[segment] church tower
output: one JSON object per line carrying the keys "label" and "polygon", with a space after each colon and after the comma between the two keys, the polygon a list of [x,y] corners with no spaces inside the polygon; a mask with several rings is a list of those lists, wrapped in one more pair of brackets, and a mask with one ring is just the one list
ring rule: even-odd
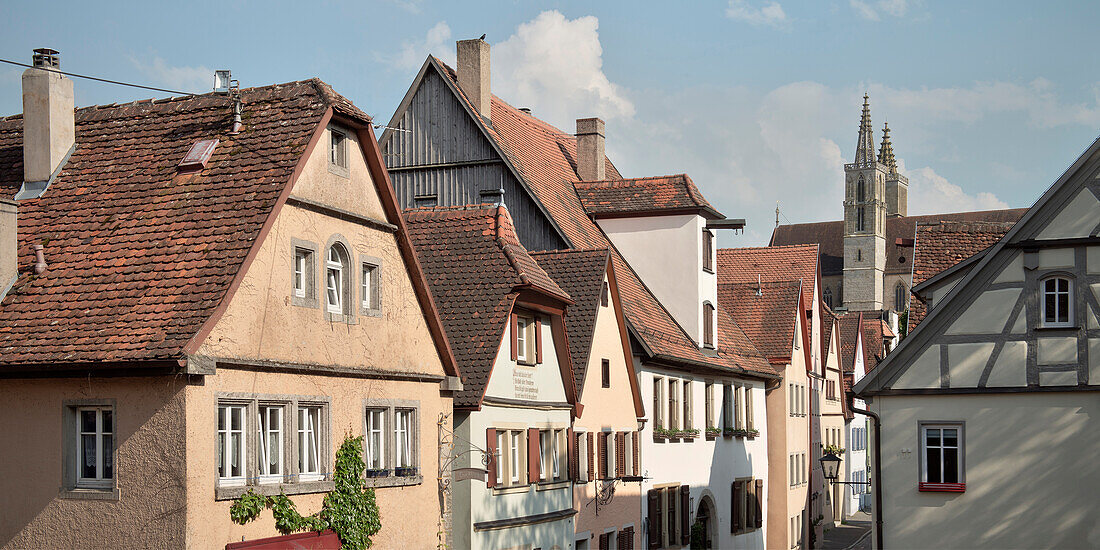
{"label": "church tower", "polygon": [[887,167],[887,173],[885,185],[885,192],[887,207],[887,217],[907,216],[907,201],[908,179],[898,173],[896,161],[890,139],[890,132],[888,124],[884,124],[883,135],[879,156],[879,161]]}
{"label": "church tower", "polygon": [[[889,145],[888,137],[884,138],[882,154],[876,159],[868,98],[865,94],[854,163],[845,164],[844,237],[844,262],[842,294],[843,306],[851,311],[877,311],[883,308],[883,279],[886,262],[886,224],[888,205],[887,180],[894,177],[896,194],[905,197],[907,192],[907,180],[903,182],[895,167],[892,175],[884,157],[889,153],[889,162],[894,163],[892,149]],[[904,199],[901,199],[901,212],[905,212]]]}

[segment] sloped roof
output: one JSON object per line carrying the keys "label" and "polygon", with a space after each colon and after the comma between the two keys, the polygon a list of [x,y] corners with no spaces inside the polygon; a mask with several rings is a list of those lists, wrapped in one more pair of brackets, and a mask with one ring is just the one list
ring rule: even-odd
{"label": "sloped roof", "polygon": [[[918,285],[987,249],[1003,237],[1012,228],[1013,222],[957,222],[940,221],[917,224],[915,237],[913,269],[913,288]],[[910,297],[908,328],[910,333],[928,312],[925,303],[914,295]]]}
{"label": "sloped roof", "polygon": [[781,282],[802,281],[803,298],[806,304],[813,304],[813,286],[817,278],[818,268],[818,245],[814,244],[803,245],[733,248],[718,249],[717,260],[719,284],[755,284],[758,280],[762,282]]}
{"label": "sloped roof", "polygon": [[569,338],[570,354],[573,360],[575,383],[578,391],[582,390],[588,364],[594,328],[600,301],[603,284],[609,260],[609,251],[604,249],[570,250],[535,252],[530,254],[538,263],[573,299],[574,303],[568,307],[564,318]]}
{"label": "sloped roof", "polygon": [[787,360],[791,358],[799,299],[800,286],[799,282],[773,282],[757,284],[755,282],[740,284],[720,284],[718,290],[718,302],[744,331],[753,344],[770,360]]}
{"label": "sloped roof", "polygon": [[[76,108],[76,150],[42,197],[19,201],[19,281],[0,306],[0,364],[67,364],[180,360],[184,349],[222,301],[284,190],[316,129],[329,108],[365,122],[370,118],[319,80],[311,80],[242,90],[246,125],[239,135],[230,135],[233,102],[216,94]],[[18,115],[0,119],[0,195],[11,199],[22,184],[22,117]],[[203,171],[180,175],[176,166],[195,142],[206,139],[221,140]],[[41,276],[32,273],[34,244],[42,244],[49,268]]]}
{"label": "sloped roof", "polygon": [[578,181],[573,184],[586,211],[597,218],[640,214],[690,212],[697,212],[706,217],[716,219],[725,218],[701,194],[687,174],[627,179],[613,179],[597,181]]}
{"label": "sloped roof", "polygon": [[[499,146],[539,203],[545,207],[553,221],[563,232],[574,249],[610,249],[625,315],[631,327],[649,353],[662,360],[697,365],[706,365],[712,368],[742,370],[767,376],[774,376],[774,371],[762,358],[753,359],[753,350],[739,350],[746,359],[740,364],[721,354],[717,357],[705,355],[648,289],[598,226],[588,215],[573,184],[580,179],[576,170],[576,137],[512,106],[493,94],[491,98],[491,122],[487,124],[479,117],[488,137]],[[455,81],[455,72],[436,57],[429,57],[428,64]],[[608,159],[605,171],[610,179],[622,179],[621,174]],[[458,96],[470,106],[469,100],[456,85]]]}
{"label": "sloped roof", "polygon": [[[843,370],[836,366],[828,364],[829,348],[834,329],[838,321],[837,315],[822,301],[820,307],[822,318],[822,344],[821,355],[824,368],[835,368]],[[840,347],[838,341],[838,359],[840,352]]]}
{"label": "sloped roof", "polygon": [[[898,244],[898,239],[914,239],[916,224],[943,221],[969,221],[1016,222],[1028,209],[994,210],[887,218],[886,227],[886,265],[885,272],[889,274],[907,274],[911,272],[913,253],[912,247]],[[827,276],[843,274],[843,221],[823,222],[782,225],[774,228],[770,245],[820,244],[821,274]]]}
{"label": "sloped roof", "polygon": [[553,294],[564,300],[570,299],[519,243],[506,207],[493,205],[476,205],[465,207],[437,207],[410,209],[403,212],[410,236],[440,313],[463,383],[463,389],[454,396],[455,407],[479,407],[503,338],[513,304],[521,291],[537,282],[536,288]]}

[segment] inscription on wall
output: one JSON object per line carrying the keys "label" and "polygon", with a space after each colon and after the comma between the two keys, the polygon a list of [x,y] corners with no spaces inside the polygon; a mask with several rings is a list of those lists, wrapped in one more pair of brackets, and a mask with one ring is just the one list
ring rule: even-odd
{"label": "inscription on wall", "polygon": [[534,380],[535,368],[526,368],[518,367],[513,370],[513,381],[515,398],[527,400],[537,400],[538,396],[538,387]]}

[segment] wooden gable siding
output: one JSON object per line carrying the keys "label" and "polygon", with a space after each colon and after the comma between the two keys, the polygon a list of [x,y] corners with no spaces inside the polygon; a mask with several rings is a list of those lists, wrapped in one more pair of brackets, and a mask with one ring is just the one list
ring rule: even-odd
{"label": "wooden gable siding", "polygon": [[527,192],[516,179],[437,71],[428,69],[404,112],[400,113],[394,126],[404,131],[395,131],[381,144],[383,153],[398,200],[402,208],[413,208],[418,195],[436,195],[438,206],[456,206],[482,203],[480,191],[504,188],[504,199],[511,215],[520,241],[529,250],[563,249],[567,246]]}

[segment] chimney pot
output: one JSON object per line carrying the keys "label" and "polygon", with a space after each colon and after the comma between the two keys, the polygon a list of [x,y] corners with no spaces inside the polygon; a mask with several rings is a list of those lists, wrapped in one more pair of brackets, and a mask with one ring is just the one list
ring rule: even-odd
{"label": "chimney pot", "polygon": [[32,63],[34,67],[60,69],[60,56],[58,51],[47,48],[39,48],[33,50]]}
{"label": "chimney pot", "polygon": [[45,272],[48,266],[44,258],[44,246],[40,244],[34,245],[36,261],[34,268],[35,274],[41,274]]}
{"label": "chimney pot", "polygon": [[490,119],[491,103],[490,68],[490,47],[488,43],[480,39],[457,41],[457,66],[456,70],[459,87],[482,117],[486,120]]}
{"label": "chimney pot", "polygon": [[605,124],[601,118],[593,118],[576,119],[577,155],[577,172],[581,181],[597,181],[606,179],[605,132]]}
{"label": "chimney pot", "polygon": [[40,195],[72,151],[75,143],[75,121],[73,81],[52,69],[59,68],[59,54],[54,50],[42,48],[34,51],[34,67],[26,70],[22,73],[24,186],[16,196],[17,199],[33,198]]}

